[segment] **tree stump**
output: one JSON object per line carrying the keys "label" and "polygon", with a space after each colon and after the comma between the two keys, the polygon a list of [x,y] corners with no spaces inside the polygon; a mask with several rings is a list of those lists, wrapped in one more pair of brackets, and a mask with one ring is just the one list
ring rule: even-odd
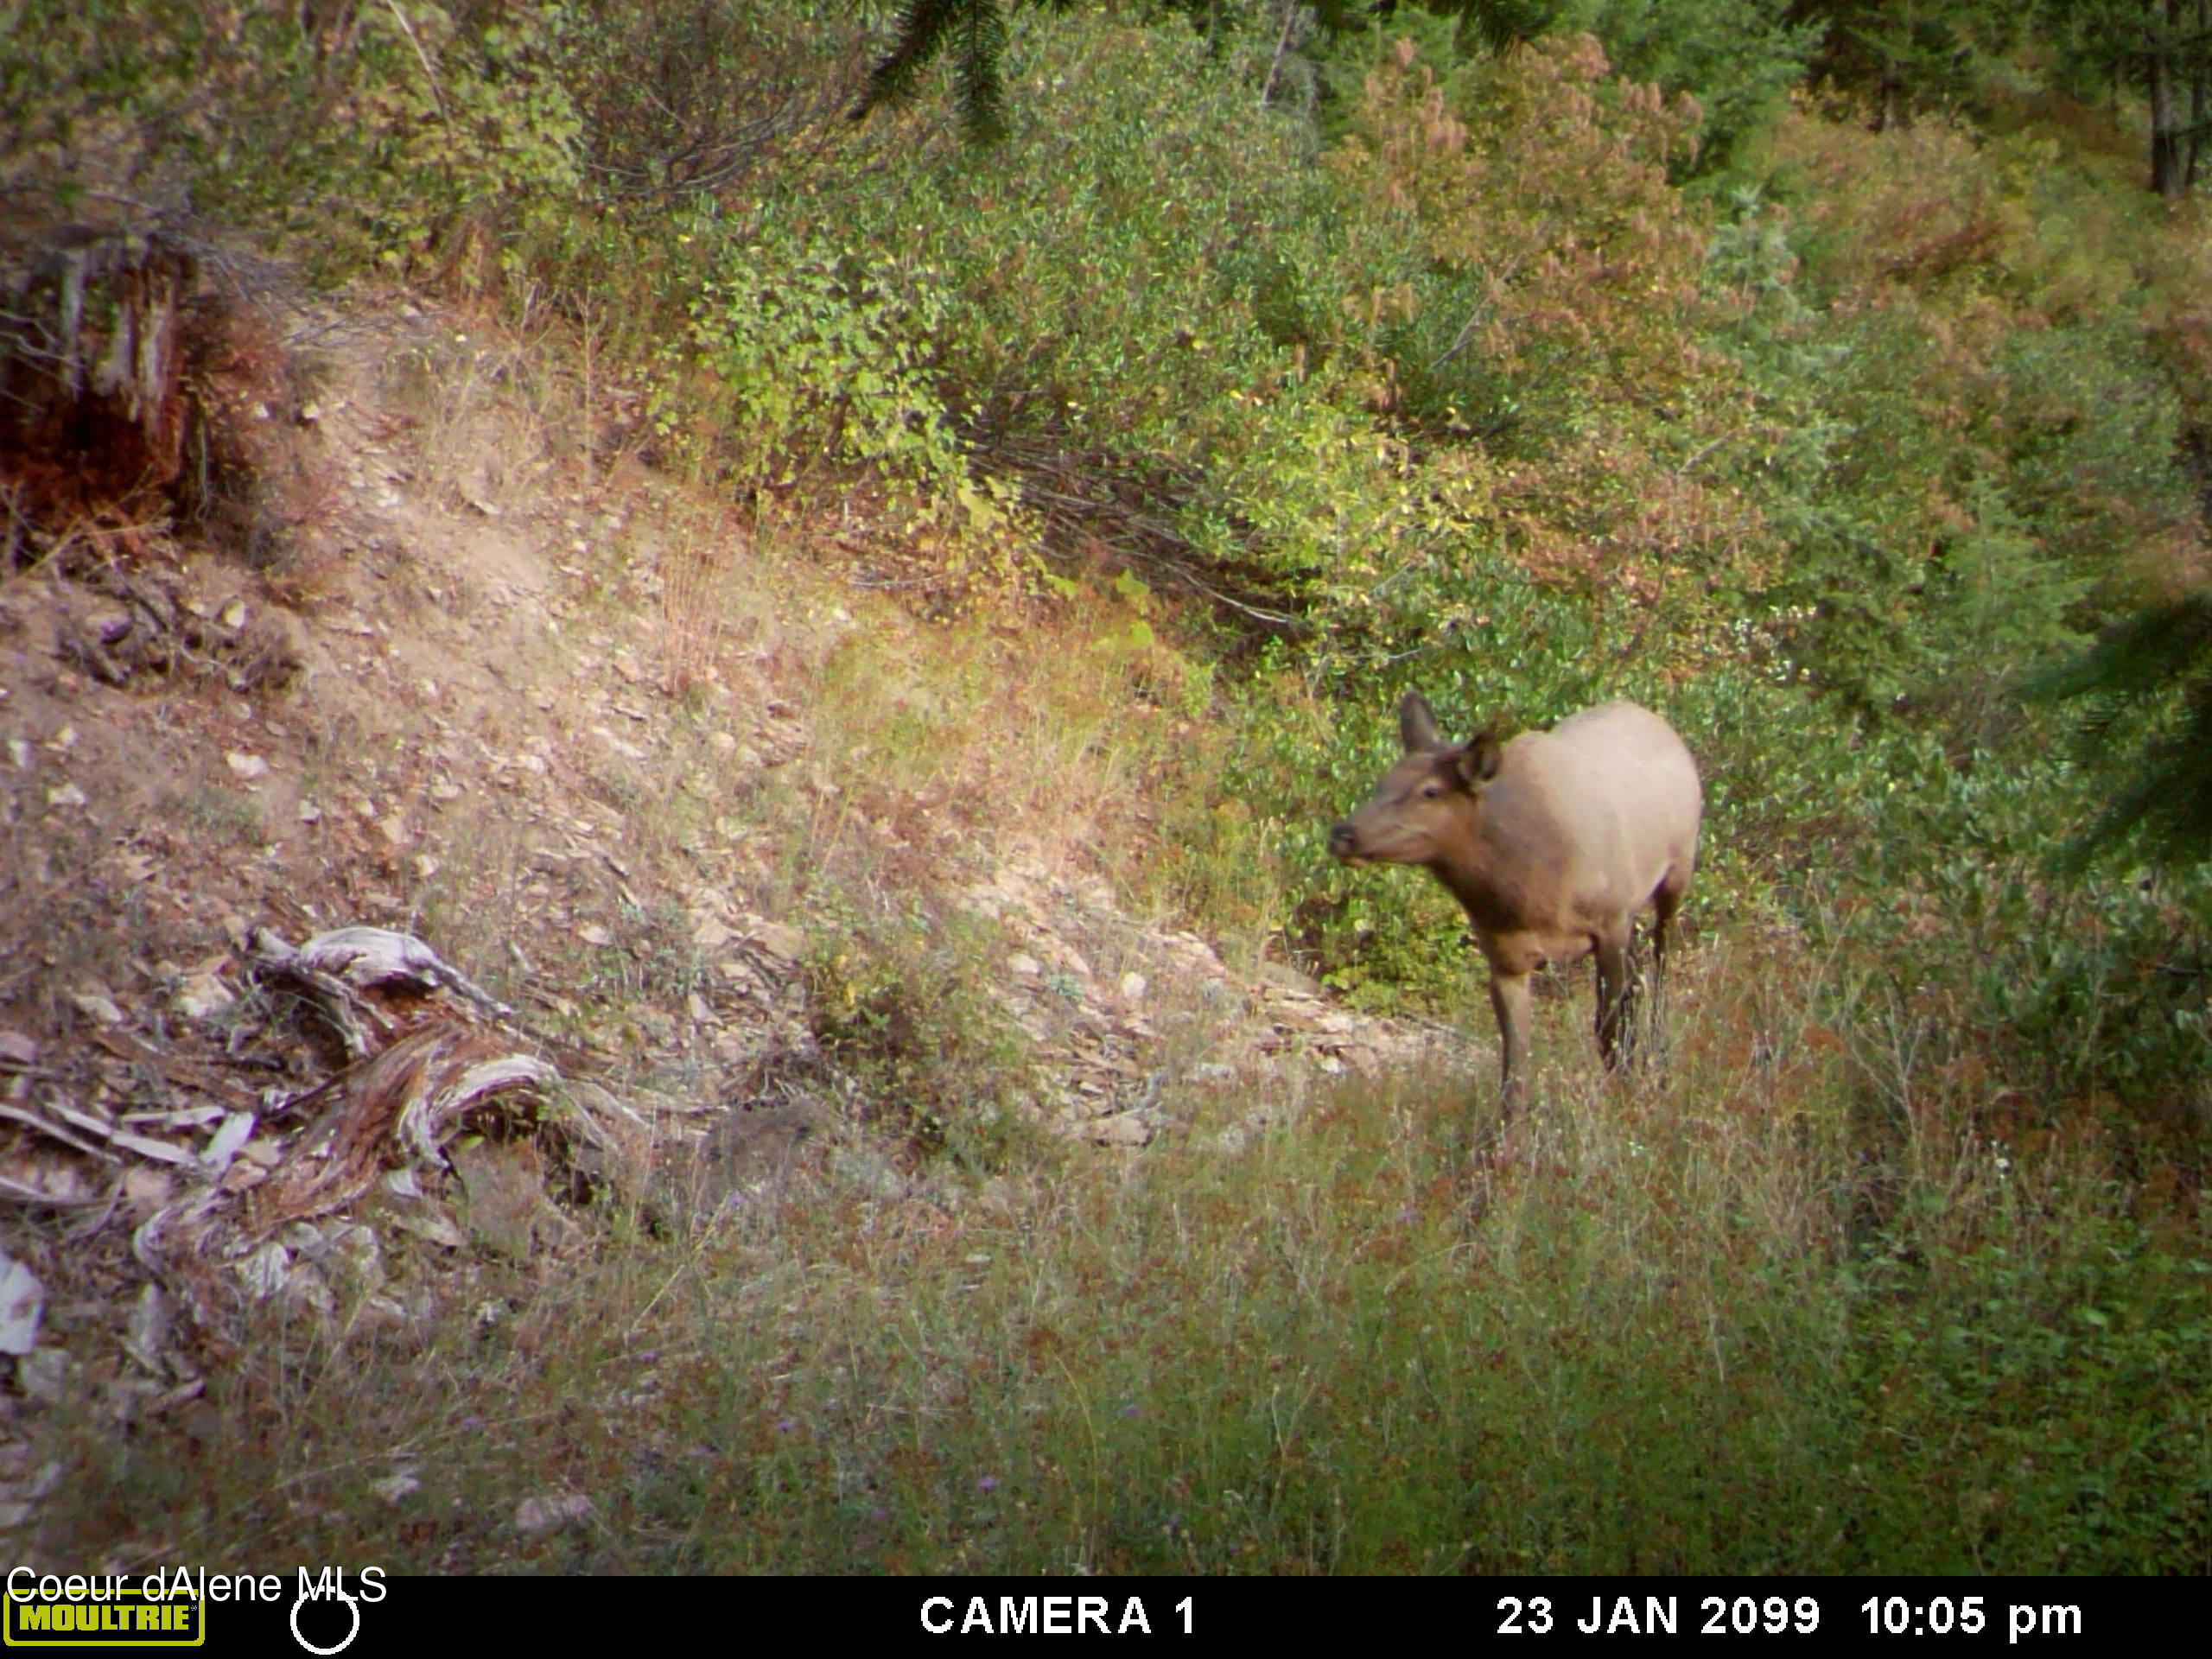
{"label": "tree stump", "polygon": [[86,519],[130,519],[152,509],[164,513],[182,469],[188,410],[182,386],[184,308],[198,273],[189,251],[161,234],[65,226],[49,229],[29,246],[0,246],[0,568],[13,568],[36,544]]}

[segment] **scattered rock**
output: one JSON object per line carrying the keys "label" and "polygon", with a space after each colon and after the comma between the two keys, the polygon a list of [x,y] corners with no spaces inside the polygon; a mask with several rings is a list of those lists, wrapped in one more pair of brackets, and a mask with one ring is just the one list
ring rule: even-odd
{"label": "scattered rock", "polygon": [[159,1284],[150,1281],[143,1286],[127,1323],[123,1345],[132,1359],[149,1375],[161,1378],[167,1376],[162,1357],[168,1345],[171,1327],[172,1312],[168,1298]]}
{"label": "scattered rock", "polygon": [[796,927],[772,922],[763,922],[753,925],[751,938],[771,955],[787,963],[798,963],[804,958],[806,947],[806,937],[803,931]]}
{"label": "scattered rock", "polygon": [[201,1166],[213,1174],[219,1176],[226,1171],[251,1138],[257,1122],[256,1114],[246,1111],[238,1111],[227,1115],[200,1156]]}
{"label": "scattered rock", "polygon": [[123,1177],[123,1196],[127,1205],[134,1215],[150,1215],[164,1207],[170,1201],[174,1190],[173,1178],[162,1170],[134,1166],[125,1169]]}
{"label": "scattered rock", "polygon": [[458,1250],[466,1248],[467,1240],[451,1218],[437,1207],[426,1204],[420,1207],[397,1211],[391,1215],[393,1225],[442,1249]]}
{"label": "scattered rock", "polygon": [[283,1244],[270,1242],[237,1264],[234,1269],[249,1295],[257,1301],[266,1301],[283,1288],[294,1267],[291,1254]]}
{"label": "scattered rock", "polygon": [[24,1354],[16,1360],[16,1383],[26,1398],[38,1404],[51,1406],[60,1404],[71,1396],[79,1367],[67,1351],[46,1346]]}
{"label": "scattered rock", "polygon": [[21,1357],[31,1353],[36,1346],[40,1325],[44,1311],[44,1289],[39,1279],[25,1265],[4,1253],[0,1253],[0,1352]]}
{"label": "scattered rock", "polygon": [[326,1276],[319,1268],[310,1263],[302,1262],[296,1265],[282,1290],[285,1300],[300,1310],[326,1319],[335,1311],[335,1299]]}
{"label": "scattered rock", "polygon": [[380,1245],[374,1230],[363,1224],[339,1227],[329,1237],[326,1262],[347,1288],[362,1293],[375,1293],[384,1286],[385,1279]]}
{"label": "scattered rock", "polygon": [[1095,1119],[1086,1125],[1084,1132],[1088,1138],[1102,1145],[1122,1147],[1136,1147],[1147,1144],[1152,1137],[1152,1128],[1139,1114],[1132,1112]]}
{"label": "scattered rock", "polygon": [[267,776],[270,769],[266,759],[252,753],[235,750],[226,752],[225,758],[229,769],[242,780],[251,781]]}
{"label": "scattered rock", "polygon": [[1262,985],[1318,997],[1323,990],[1319,982],[1294,967],[1279,962],[1265,961],[1259,964],[1257,974]]}
{"label": "scattered rock", "polygon": [[526,1498],[518,1506],[513,1522],[517,1530],[527,1534],[543,1533],[589,1518],[596,1509],[589,1497],[572,1494],[559,1494]]}
{"label": "scattered rock", "polygon": [[189,1019],[207,1019],[220,1014],[235,1005],[237,997],[217,976],[210,974],[194,975],[182,982],[171,1000],[172,1010]]}

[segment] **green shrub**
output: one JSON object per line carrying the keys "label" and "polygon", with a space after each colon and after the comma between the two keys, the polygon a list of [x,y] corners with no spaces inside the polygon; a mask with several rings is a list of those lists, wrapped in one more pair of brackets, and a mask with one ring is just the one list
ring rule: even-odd
{"label": "green shrub", "polygon": [[808,969],[810,1019],[825,1064],[850,1082],[885,1127],[978,1170],[999,1166],[1027,1133],[1022,1099],[1029,1086],[1027,1039],[983,988],[992,976],[983,939],[961,926],[936,922],[919,912],[849,929],[810,954]]}

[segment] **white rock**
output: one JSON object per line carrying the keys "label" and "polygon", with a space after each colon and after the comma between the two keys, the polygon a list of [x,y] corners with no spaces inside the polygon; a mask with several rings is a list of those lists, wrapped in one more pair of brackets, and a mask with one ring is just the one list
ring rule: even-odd
{"label": "white rock", "polygon": [[39,1326],[44,1309],[43,1286],[29,1268],[10,1256],[0,1252],[0,1352],[19,1356],[29,1354],[36,1345]]}
{"label": "white rock", "polygon": [[170,1304],[165,1293],[158,1284],[149,1281],[143,1287],[127,1322],[124,1344],[133,1358],[149,1373],[159,1376],[162,1373],[162,1355],[168,1343],[172,1322]]}
{"label": "white rock", "polygon": [[594,1506],[589,1497],[575,1494],[556,1494],[527,1498],[518,1505],[513,1520],[517,1529],[526,1534],[540,1533],[586,1519],[594,1512]]}
{"label": "white rock", "polygon": [[257,1300],[265,1300],[283,1287],[292,1273],[292,1255],[280,1243],[271,1242],[237,1265],[235,1269],[251,1295]]}
{"label": "white rock", "polygon": [[1127,1113],[1094,1120],[1085,1126],[1084,1132],[1090,1140],[1103,1145],[1129,1147],[1141,1146],[1151,1139],[1152,1129],[1137,1113]]}
{"label": "white rock", "polygon": [[201,974],[185,979],[170,1001],[174,1010],[188,1019],[208,1019],[233,1006],[237,999],[219,977],[211,974]]}
{"label": "white rock", "polygon": [[231,771],[242,780],[251,781],[266,776],[270,769],[265,759],[249,753],[233,750],[226,752],[225,759]]}
{"label": "white rock", "polygon": [[73,997],[72,1001],[79,1012],[100,1025],[111,1027],[121,1024],[125,1017],[118,1007],[108,996],[94,994],[80,994]]}
{"label": "white rock", "polygon": [[253,1112],[238,1111],[228,1115],[200,1155],[202,1166],[218,1175],[226,1170],[251,1138],[258,1120]]}

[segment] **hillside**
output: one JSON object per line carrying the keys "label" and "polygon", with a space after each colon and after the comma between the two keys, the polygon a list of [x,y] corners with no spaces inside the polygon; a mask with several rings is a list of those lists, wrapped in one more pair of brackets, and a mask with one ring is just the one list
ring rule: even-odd
{"label": "hillside", "polygon": [[[606,1249],[609,1208],[690,1234],[735,1206],[802,1192],[855,1220],[959,1235],[972,1194],[916,1154],[944,1136],[893,1077],[861,1092],[855,1068],[926,1064],[930,990],[850,958],[864,882],[888,906],[956,917],[976,993],[974,1075],[947,1084],[1007,1092],[1001,1137],[1129,1150],[1205,1118],[1216,1140],[1291,1119],[1328,1074],[1472,1059],[1446,1031],[1336,1010],[1298,973],[1262,962],[1232,969],[1196,934],[1141,920],[1114,893],[1080,787],[1023,801],[1003,790],[1020,743],[1086,747],[1086,735],[949,707],[926,630],[846,574],[758,546],[710,498],[620,462],[605,473],[528,451],[532,409],[499,384],[532,367],[513,346],[429,304],[396,296],[355,309],[296,314],[219,393],[296,541],[280,575],[149,528],[120,557],[89,538],[8,577],[1,686],[10,726],[7,1066],[19,1134],[0,1179],[50,1222],[15,1249],[41,1281],[45,1324],[25,1362],[13,1527],[56,1559],[115,1546],[41,1499],[40,1408],[88,1408],[98,1423],[194,1420],[238,1295],[334,1344],[395,1338],[418,1347],[497,1286],[518,1298]],[[464,1102],[438,1139],[492,1137],[448,1169],[385,1134],[372,1193],[304,1188],[301,1168],[331,1154],[315,1120],[344,1062],[271,951],[362,925],[414,935],[512,1007],[491,1015],[428,982],[397,987],[397,1034],[475,1022],[556,1071]],[[920,704],[956,741],[906,789],[887,791],[861,734]],[[964,647],[1017,683],[1102,631],[1074,618],[1045,640],[984,638]],[[585,1147],[545,1118],[561,1111],[596,1122]],[[357,1082],[350,1116],[379,1109]]]}

